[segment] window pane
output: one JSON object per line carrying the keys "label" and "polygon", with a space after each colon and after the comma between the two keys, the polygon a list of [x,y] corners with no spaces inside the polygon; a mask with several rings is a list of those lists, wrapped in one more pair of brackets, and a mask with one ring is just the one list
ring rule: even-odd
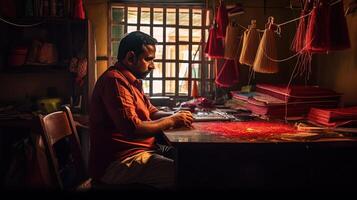
{"label": "window pane", "polygon": [[176,23],[176,9],[172,8],[168,8],[167,10],[166,8],[166,24],[173,25],[177,24]]}
{"label": "window pane", "polygon": [[193,12],[192,16],[193,20],[192,18],[193,24],[191,25],[196,26],[201,26],[202,16],[202,11],[199,9],[193,9],[193,11],[191,12]]}
{"label": "window pane", "polygon": [[189,9],[179,9],[179,25],[184,25],[188,26],[189,24]]}
{"label": "window pane", "polygon": [[209,26],[211,24],[210,17],[210,11],[207,11],[206,16],[206,26]]}
{"label": "window pane", "polygon": [[162,78],[162,63],[160,62],[155,62],[155,69],[153,71],[153,77],[160,78]]}
{"label": "window pane", "polygon": [[200,42],[201,40],[201,33],[202,35],[201,29],[192,29],[192,41],[195,42]]}
{"label": "window pane", "polygon": [[176,58],[176,52],[175,50],[176,46],[174,45],[166,45],[166,55],[165,53],[166,59],[173,60],[177,59]]}
{"label": "window pane", "polygon": [[165,83],[165,88],[166,86],[165,91],[166,89],[165,94],[166,95],[174,95],[175,93],[175,81],[173,80],[166,80]]}
{"label": "window pane", "polygon": [[153,80],[153,94],[158,95],[162,95],[162,80]]}
{"label": "window pane", "polygon": [[165,67],[166,67],[165,70],[166,70],[165,73],[166,77],[174,77],[176,76],[176,72],[175,74],[176,70],[175,63],[173,62],[166,62]]}
{"label": "window pane", "polygon": [[149,80],[143,80],[143,89],[145,94],[149,94],[150,83]]}
{"label": "window pane", "polygon": [[142,7],[141,10],[140,23],[143,24],[150,24],[150,8]]}
{"label": "window pane", "polygon": [[188,61],[189,59],[189,45],[179,45],[179,60],[183,60]]}
{"label": "window pane", "polygon": [[128,34],[129,33],[137,30],[137,26],[128,26],[127,29]]}
{"label": "window pane", "polygon": [[180,27],[179,32],[179,41],[183,41],[188,42],[189,40],[189,29],[181,29]]}
{"label": "window pane", "polygon": [[163,27],[153,27],[153,35],[155,39],[157,39],[158,42],[163,42]]}
{"label": "window pane", "polygon": [[188,81],[184,80],[179,80],[179,96],[187,96],[188,94]]}
{"label": "window pane", "polygon": [[156,47],[155,60],[162,60],[163,50],[163,45],[156,45]]}
{"label": "window pane", "polygon": [[117,23],[124,22],[124,8],[122,7],[118,8],[113,8],[112,17],[113,23]]}
{"label": "window pane", "polygon": [[150,27],[148,26],[141,26],[140,28],[140,32],[141,31],[149,35],[150,35]]}
{"label": "window pane", "polygon": [[113,25],[112,28],[112,39],[115,39],[120,40],[121,38],[124,34],[124,25]]}
{"label": "window pane", "polygon": [[128,23],[138,24],[137,23],[138,21],[137,20],[138,8],[136,7],[128,7],[128,14],[127,19],[128,17]]}
{"label": "window pane", "polygon": [[163,9],[161,8],[154,8],[154,18],[153,23],[156,24],[163,24]]}
{"label": "window pane", "polygon": [[[213,59],[202,57],[202,53],[204,46],[200,46],[200,42],[206,42],[208,37],[209,30],[207,28],[213,21],[208,19],[214,17],[203,8],[177,7],[179,8],[165,8],[164,6],[147,4],[142,7],[139,4],[137,7],[132,4],[128,7],[121,5],[112,7],[111,12],[112,17],[111,32],[111,54],[110,61],[114,61],[117,56],[119,42],[124,34],[139,30],[153,36],[159,42],[156,46],[155,65],[155,69],[147,78],[143,83],[144,93],[152,95],[170,95],[174,96],[177,94],[182,97],[190,95],[189,87],[191,78],[198,80],[204,79],[205,88],[202,88],[202,82],[197,82],[199,88],[211,91],[214,84],[213,67]],[[205,22],[203,29],[201,29],[202,22]],[[163,91],[163,83],[165,86],[165,91]],[[204,15],[206,19],[202,19]]]}
{"label": "window pane", "polygon": [[200,69],[201,64],[196,63],[198,64],[194,64],[190,65],[192,66],[192,78],[200,78],[201,76],[201,67]]}
{"label": "window pane", "polygon": [[118,52],[119,42],[112,42],[112,47],[111,45],[112,50],[111,48],[112,55],[110,56],[117,57]]}
{"label": "window pane", "polygon": [[176,42],[176,28],[167,27],[166,30],[166,42]]}
{"label": "window pane", "polygon": [[192,60],[197,61],[201,60],[201,53],[199,52],[203,51],[201,49],[202,47],[198,45],[192,45],[192,52],[191,50],[192,55],[190,56],[192,56]]}
{"label": "window pane", "polygon": [[179,78],[188,78],[188,72],[189,74],[188,65],[189,67],[188,63],[179,63]]}

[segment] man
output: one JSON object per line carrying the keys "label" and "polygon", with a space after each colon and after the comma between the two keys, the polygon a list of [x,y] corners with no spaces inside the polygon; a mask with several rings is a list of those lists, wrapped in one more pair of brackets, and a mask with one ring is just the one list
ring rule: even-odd
{"label": "man", "polygon": [[90,151],[90,160],[89,165],[91,174],[93,178],[108,184],[118,184],[141,183],[164,189],[172,188],[174,184],[174,159],[163,155],[168,155],[170,148],[158,144],[157,141],[163,130],[173,127],[190,126],[193,120],[192,114],[187,111],[181,111],[176,113],[172,113],[160,111],[151,104],[148,98],[144,95],[141,84],[142,80],[154,69],[155,48],[156,40],[150,36],[139,31],[128,33],[120,42],[118,52],[118,62],[109,68],[103,74],[97,81],[92,96],[90,114],[90,138],[91,142]]}

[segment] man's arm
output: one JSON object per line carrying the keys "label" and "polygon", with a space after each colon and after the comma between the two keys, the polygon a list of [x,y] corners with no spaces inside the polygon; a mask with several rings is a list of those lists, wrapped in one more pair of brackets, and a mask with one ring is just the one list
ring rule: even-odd
{"label": "man's arm", "polygon": [[161,111],[157,111],[157,112],[152,113],[150,117],[151,117],[152,120],[156,120],[161,118],[170,116],[174,114],[173,110],[172,112]]}
{"label": "man's arm", "polygon": [[[169,114],[169,112],[162,112],[159,111],[155,113],[158,116],[162,115],[163,117],[160,118],[152,121],[143,121],[138,125],[137,126],[134,133],[138,135],[138,136],[142,136],[146,137],[151,135],[152,136],[156,135],[159,132],[166,129],[173,127],[184,127],[182,126],[190,127],[192,123],[193,119],[191,112],[187,111],[180,111],[176,113],[170,115]],[[168,117],[163,115],[169,115]]]}

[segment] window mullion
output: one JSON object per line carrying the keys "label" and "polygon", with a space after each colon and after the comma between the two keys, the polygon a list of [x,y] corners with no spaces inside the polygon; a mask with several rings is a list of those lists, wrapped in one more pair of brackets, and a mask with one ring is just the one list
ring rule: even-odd
{"label": "window mullion", "polygon": [[192,17],[192,8],[190,8],[189,11],[189,50],[188,67],[188,97],[192,96],[191,95],[192,81],[192,49]]}
{"label": "window mullion", "polygon": [[179,34],[179,30],[178,26],[179,22],[179,9],[180,8],[176,7],[176,15],[175,19],[176,23],[176,27],[175,32],[176,30],[175,37],[175,54],[176,58],[175,65],[175,77],[176,75],[175,84],[175,96],[178,97],[179,95],[179,50],[179,44],[178,46],[179,40],[178,38]]}
{"label": "window mullion", "polygon": [[162,66],[162,76],[163,78],[162,93],[165,97],[166,93],[166,61],[165,63],[166,59],[166,50],[165,46],[166,42],[166,7],[164,7],[163,10],[163,28],[163,38],[162,52],[163,56],[162,61],[163,59]]}
{"label": "window mullion", "polygon": [[204,47],[206,35],[206,25],[207,11],[206,9],[202,9],[201,27],[201,40],[200,44],[201,48],[200,50],[201,60],[200,59],[201,67],[200,66],[201,74],[201,78],[200,76],[201,82],[201,95],[204,96],[206,95],[206,84],[211,84],[210,81],[206,82],[205,79],[206,75],[208,78],[209,76],[205,74],[208,73],[208,69],[209,65],[208,64],[207,59],[204,54]]}

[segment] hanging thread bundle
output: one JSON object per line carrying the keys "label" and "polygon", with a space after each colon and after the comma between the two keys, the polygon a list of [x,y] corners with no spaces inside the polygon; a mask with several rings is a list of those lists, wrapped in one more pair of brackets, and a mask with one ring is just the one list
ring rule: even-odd
{"label": "hanging thread bundle", "polygon": [[234,23],[230,23],[227,27],[226,35],[225,39],[224,50],[224,58],[227,59],[235,59],[236,56],[240,48],[239,47],[241,35],[240,27],[236,26]]}
{"label": "hanging thread bundle", "polygon": [[278,72],[278,67],[277,62],[272,60],[276,60],[277,56],[276,41],[275,43],[274,29],[277,26],[274,24],[274,20],[273,16],[268,18],[268,22],[266,25],[266,29],[265,29],[261,40],[259,44],[258,50],[253,64],[253,69],[255,72],[266,73],[274,73]]}
{"label": "hanging thread bundle", "polygon": [[242,50],[240,56],[239,61],[242,65],[243,64],[250,66],[254,66],[253,65],[260,42],[260,38],[259,33],[256,27],[256,20],[251,20],[251,24],[246,31],[243,42]]}

